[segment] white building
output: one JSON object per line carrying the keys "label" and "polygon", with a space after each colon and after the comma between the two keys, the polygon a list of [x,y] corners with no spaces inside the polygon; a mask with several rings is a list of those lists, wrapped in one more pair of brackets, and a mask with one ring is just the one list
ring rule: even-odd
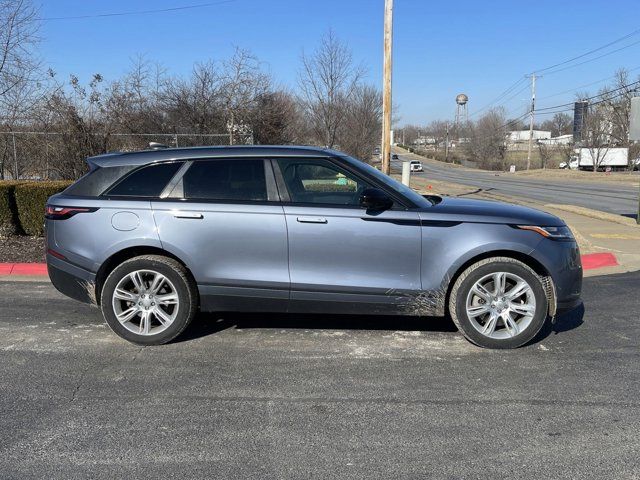
{"label": "white building", "polygon": [[546,145],[554,146],[559,145],[569,145],[573,143],[573,134],[568,134],[564,135],[547,139],[542,139],[538,140],[538,143]]}
{"label": "white building", "polygon": [[[516,131],[510,131],[507,136],[507,141],[511,143],[528,142],[530,135],[530,130],[518,130]],[[551,131],[533,130],[533,140],[551,139]]]}

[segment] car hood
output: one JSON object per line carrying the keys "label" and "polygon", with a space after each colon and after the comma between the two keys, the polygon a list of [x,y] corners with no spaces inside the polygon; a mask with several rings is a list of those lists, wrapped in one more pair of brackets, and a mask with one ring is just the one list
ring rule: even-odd
{"label": "car hood", "polygon": [[528,207],[494,201],[468,199],[448,197],[441,197],[442,199],[439,203],[421,210],[421,216],[426,219],[467,222],[512,224],[544,226],[561,226],[565,223],[557,217],[548,213]]}

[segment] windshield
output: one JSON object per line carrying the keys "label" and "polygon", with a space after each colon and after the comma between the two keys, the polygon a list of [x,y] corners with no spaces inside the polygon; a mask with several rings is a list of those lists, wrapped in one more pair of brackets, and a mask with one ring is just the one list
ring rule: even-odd
{"label": "windshield", "polygon": [[399,193],[420,207],[428,207],[433,205],[433,202],[423,197],[412,189],[397,181],[391,177],[384,174],[372,166],[364,162],[355,159],[351,157],[345,156],[343,158],[353,164],[357,167],[363,169],[380,181],[382,183]]}

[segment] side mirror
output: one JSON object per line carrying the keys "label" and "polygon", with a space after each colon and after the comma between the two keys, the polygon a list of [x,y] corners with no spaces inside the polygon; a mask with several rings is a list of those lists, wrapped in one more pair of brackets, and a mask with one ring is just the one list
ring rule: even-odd
{"label": "side mirror", "polygon": [[368,210],[381,211],[389,209],[393,206],[393,200],[383,191],[377,188],[367,188],[362,193],[360,197],[360,205],[364,207]]}

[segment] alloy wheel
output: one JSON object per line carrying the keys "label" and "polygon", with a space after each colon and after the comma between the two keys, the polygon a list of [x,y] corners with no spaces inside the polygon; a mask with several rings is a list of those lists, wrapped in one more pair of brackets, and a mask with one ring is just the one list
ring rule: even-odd
{"label": "alloy wheel", "polygon": [[112,302],[113,310],[117,319],[123,327],[135,334],[148,336],[158,334],[164,331],[173,323],[177,316],[179,308],[179,296],[173,283],[165,276],[158,272],[151,270],[136,270],[123,277],[118,283],[112,295]]}
{"label": "alloy wheel", "polygon": [[473,327],[484,336],[495,339],[502,339],[511,338],[526,330],[531,323],[536,312],[536,302],[534,293],[529,283],[519,276],[508,272],[496,272],[484,276],[474,283],[467,296],[466,303],[466,314]]}

